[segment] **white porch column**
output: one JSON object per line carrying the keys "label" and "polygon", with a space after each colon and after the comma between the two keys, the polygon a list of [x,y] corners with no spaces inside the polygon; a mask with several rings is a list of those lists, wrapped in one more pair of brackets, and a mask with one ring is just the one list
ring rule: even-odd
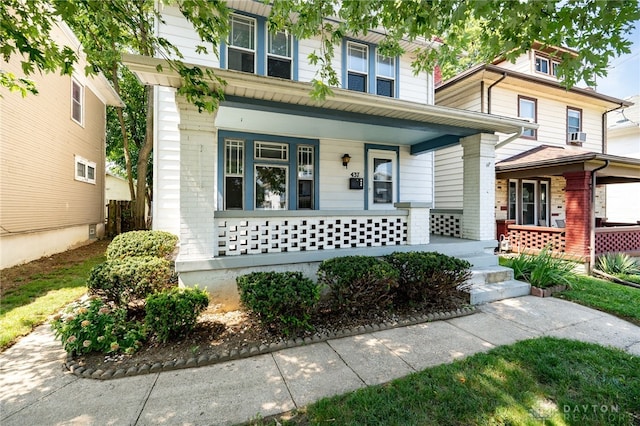
{"label": "white porch column", "polygon": [[190,260],[212,258],[214,254],[215,234],[214,219],[215,201],[215,175],[217,160],[217,130],[214,125],[215,113],[203,112],[199,113],[196,107],[191,104],[182,96],[175,96],[180,115],[180,251],[179,256],[180,260]]}
{"label": "white porch column", "polygon": [[495,146],[499,138],[495,135],[486,134],[476,134],[460,140],[463,150],[463,207],[462,238],[482,241],[496,239],[495,226]]}
{"label": "white porch column", "polygon": [[408,210],[409,214],[407,220],[408,224],[407,241],[407,245],[413,245],[428,244],[430,240],[430,213],[431,203],[417,202],[400,202],[394,204],[394,208],[402,210]]}

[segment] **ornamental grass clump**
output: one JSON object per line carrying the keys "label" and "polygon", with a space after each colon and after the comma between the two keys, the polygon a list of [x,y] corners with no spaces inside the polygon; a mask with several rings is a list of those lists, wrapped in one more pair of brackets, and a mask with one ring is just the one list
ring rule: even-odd
{"label": "ornamental grass clump", "polygon": [[149,296],[146,301],[145,312],[145,322],[151,331],[153,331],[160,341],[163,342],[187,335],[194,327],[198,317],[207,307],[209,303],[209,298],[206,291],[195,288],[173,288]]}
{"label": "ornamental grass clump", "polygon": [[112,353],[123,352],[129,354],[136,352],[141,346],[146,337],[146,332],[143,324],[135,321],[127,321],[127,309],[110,306],[99,298],[95,297],[84,301],[71,303],[62,313],[56,315],[51,321],[51,325],[56,337],[61,340],[64,348],[68,353],[78,355],[93,352]]}
{"label": "ornamental grass clump", "polygon": [[178,237],[166,231],[131,231],[116,236],[109,245],[106,252],[107,259],[111,260],[116,259],[122,259],[128,257],[151,256],[162,258],[168,258],[173,252],[178,241]]}
{"label": "ornamental grass clump", "polygon": [[563,256],[556,257],[547,246],[537,255],[533,256],[522,253],[517,257],[507,260],[506,265],[514,270],[514,277],[518,280],[523,280],[538,288],[545,288],[557,285],[565,285],[570,288],[575,278],[574,268],[575,264],[567,260]]}
{"label": "ornamental grass clump", "polygon": [[396,291],[398,295],[398,300],[411,304],[438,304],[459,295],[471,285],[467,282],[471,276],[471,264],[467,261],[435,252],[395,252],[383,258],[399,272],[399,285]]}
{"label": "ornamental grass clump", "polygon": [[607,253],[597,258],[596,267],[597,269],[607,274],[614,275],[640,275],[640,265],[631,257],[628,254],[616,252],[618,253]]}
{"label": "ornamental grass clump", "polygon": [[399,273],[393,266],[383,260],[370,256],[343,256],[326,260],[321,263],[318,270],[318,283],[327,286],[329,290],[328,297],[329,303],[333,309],[347,311],[354,314],[367,312],[373,305],[384,309],[392,306],[395,290],[398,286]]}
{"label": "ornamental grass clump", "polygon": [[254,272],[240,276],[236,280],[242,304],[256,315],[263,324],[289,335],[300,330],[309,330],[313,328],[310,323],[310,319],[320,298],[320,287],[310,279],[305,277],[299,272]]}

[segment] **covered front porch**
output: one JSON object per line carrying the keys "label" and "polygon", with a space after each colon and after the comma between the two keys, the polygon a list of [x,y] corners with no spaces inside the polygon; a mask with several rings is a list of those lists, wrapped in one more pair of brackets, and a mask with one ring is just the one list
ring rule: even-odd
{"label": "covered front porch", "polygon": [[[515,215],[509,205],[505,208],[511,217],[497,221],[497,238],[505,239],[511,251],[536,253],[549,246],[554,252],[592,264],[599,255],[610,252],[621,252],[633,255],[640,254],[640,215],[637,223],[617,223],[607,222],[604,192],[607,184],[640,182],[640,160],[636,159],[588,152],[577,149],[565,149],[557,147],[542,146],[496,164],[496,178],[508,183],[518,182],[549,181],[551,187],[558,187],[561,198],[552,193],[549,197],[554,204],[544,211],[544,204],[538,203],[536,207],[535,225],[518,223],[524,215]],[[629,192],[629,198],[638,196]]]}
{"label": "covered front porch", "polygon": [[[310,84],[217,69],[212,71],[226,81],[225,99],[214,114],[201,113],[181,95],[162,89],[167,108],[175,108],[178,120],[176,139],[166,157],[179,155],[178,170],[171,182],[156,182],[159,198],[163,188],[174,188],[180,249],[176,267],[183,285],[203,284],[221,303],[237,303],[236,276],[258,270],[299,271],[313,278],[319,262],[332,257],[356,254],[378,256],[396,251],[427,250],[478,258],[488,255],[495,264],[493,253],[495,247],[493,207],[496,132],[516,134],[522,129],[537,126],[521,120],[434,106],[339,89],[324,100],[310,98]],[[433,150],[459,144],[464,148],[464,169],[459,172],[464,185],[460,239],[450,239],[445,247],[433,242],[430,227],[430,211],[433,207]],[[158,67],[163,61],[146,57],[126,56],[125,61],[144,83],[174,88],[180,87],[180,79],[168,66]],[[159,141],[155,168],[163,170],[163,141]]]}

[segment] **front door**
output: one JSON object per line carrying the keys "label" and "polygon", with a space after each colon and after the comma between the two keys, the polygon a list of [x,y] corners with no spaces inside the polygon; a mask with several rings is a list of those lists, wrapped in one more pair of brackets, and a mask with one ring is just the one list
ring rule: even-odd
{"label": "front door", "polygon": [[368,150],[368,209],[394,209],[393,205],[397,200],[397,155],[395,151],[377,150]]}

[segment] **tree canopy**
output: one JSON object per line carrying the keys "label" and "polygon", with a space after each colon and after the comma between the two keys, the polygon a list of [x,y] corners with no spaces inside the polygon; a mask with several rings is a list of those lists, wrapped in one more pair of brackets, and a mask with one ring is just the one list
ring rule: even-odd
{"label": "tree canopy", "polygon": [[[632,43],[629,36],[635,22],[640,20],[640,9],[637,0],[548,0],[526,1],[500,0],[384,0],[372,1],[350,0],[279,0],[272,3],[269,25],[271,29],[286,30],[300,38],[321,37],[322,50],[311,54],[310,60],[320,66],[312,94],[322,97],[330,93],[330,87],[338,85],[338,77],[331,64],[338,41],[345,36],[357,37],[374,29],[384,33],[385,37],[379,46],[382,52],[390,55],[403,53],[402,40],[442,41],[437,50],[426,45],[415,52],[414,71],[430,70],[437,62],[453,72],[473,62],[488,62],[499,56],[511,60],[530,49],[534,41],[546,46],[564,46],[576,51],[577,55],[558,51],[560,60],[559,76],[568,88],[582,81],[592,85],[597,77],[603,77],[612,58],[628,52]],[[0,85],[25,92],[37,90],[28,84],[28,75],[38,71],[57,71],[69,74],[77,58],[73,50],[55,44],[47,36],[56,19],[78,22],[88,17],[90,22],[99,22],[95,49],[84,49],[101,53],[89,59],[99,61],[106,51],[99,39],[113,38],[114,31],[121,36],[123,29],[148,27],[145,37],[128,37],[126,47],[142,54],[153,54],[178,59],[170,64],[182,75],[184,82],[182,92],[201,109],[212,110],[216,108],[222,82],[202,69],[182,65],[180,51],[166,40],[155,36],[151,30],[154,19],[161,19],[153,9],[152,0],[116,0],[104,1],[78,0],[4,0],[0,5],[0,54],[6,60],[16,54],[24,55],[22,78],[1,72]],[[228,31],[227,19],[229,11],[224,0],[165,0],[177,5],[185,17],[192,23],[203,42],[197,50],[216,54],[220,41],[225,39]],[[125,46],[117,44],[111,47],[122,50]],[[213,85],[205,83],[214,80],[219,84]],[[134,9],[145,14],[132,13]]]}

